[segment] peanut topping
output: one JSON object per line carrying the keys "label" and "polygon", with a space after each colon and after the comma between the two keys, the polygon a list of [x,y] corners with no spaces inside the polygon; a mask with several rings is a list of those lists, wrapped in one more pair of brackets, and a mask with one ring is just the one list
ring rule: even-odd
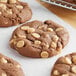
{"label": "peanut topping", "polygon": [[6,11],[8,14],[13,14],[12,9],[10,9]]}
{"label": "peanut topping", "polygon": [[5,10],[6,10],[6,5],[4,4],[0,4],[0,8],[1,8]]}
{"label": "peanut topping", "polygon": [[0,76],[7,76],[7,74],[6,73],[2,73],[2,75]]}
{"label": "peanut topping", "polygon": [[30,28],[26,31],[29,33],[31,33],[35,32],[35,29],[34,28]]}
{"label": "peanut topping", "polygon": [[13,39],[9,42],[11,43],[9,44],[14,43],[15,46],[16,42],[17,44],[16,39]]}
{"label": "peanut topping", "polygon": [[48,58],[49,57],[49,53],[46,51],[42,51],[41,53],[41,57],[44,58]]}
{"label": "peanut topping", "polygon": [[13,38],[10,42],[10,44],[14,42],[14,40]]}
{"label": "peanut topping", "polygon": [[70,76],[67,74],[63,74],[60,76]]}
{"label": "peanut topping", "polygon": [[9,0],[9,3],[16,3],[16,0]]}
{"label": "peanut topping", "polygon": [[16,35],[13,36],[16,40],[17,36]]}
{"label": "peanut topping", "polygon": [[68,64],[72,64],[72,62],[70,58],[66,57],[65,57],[62,62]]}
{"label": "peanut topping", "polygon": [[54,31],[61,31],[65,28],[58,28]]}
{"label": "peanut topping", "polygon": [[51,45],[52,48],[56,48],[57,46],[58,45],[54,42],[52,42]]}
{"label": "peanut topping", "polygon": [[21,30],[28,30],[29,28],[29,26],[23,26],[22,25]]}
{"label": "peanut topping", "polygon": [[3,63],[7,63],[7,60],[5,58],[1,58],[0,62],[1,61]]}
{"label": "peanut topping", "polygon": [[53,35],[53,41],[57,42],[59,38],[57,35]]}
{"label": "peanut topping", "polygon": [[53,75],[59,75],[61,74],[57,71],[59,70],[54,70]]}
{"label": "peanut topping", "polygon": [[0,16],[2,14],[0,11]]}
{"label": "peanut topping", "polygon": [[8,3],[7,2],[7,0],[0,0],[0,2]]}
{"label": "peanut topping", "polygon": [[26,38],[26,35],[22,35],[18,34],[18,37],[22,38]]}
{"label": "peanut topping", "polygon": [[32,36],[36,38],[40,38],[40,35],[36,33],[32,33]]}
{"label": "peanut topping", "polygon": [[20,48],[24,46],[25,44],[26,43],[22,40],[17,42],[17,47]]}
{"label": "peanut topping", "polygon": [[44,45],[46,46],[44,47],[49,48],[49,45],[47,44]]}
{"label": "peanut topping", "polygon": [[23,9],[23,6],[19,5],[15,6],[19,9]]}
{"label": "peanut topping", "polygon": [[75,65],[76,63],[76,55],[74,55],[73,57],[72,55],[72,60]]}
{"label": "peanut topping", "polygon": [[34,42],[34,44],[39,45],[41,44],[41,41],[37,40]]}
{"label": "peanut topping", "polygon": [[18,68],[22,67],[18,64],[18,65],[15,66]]}
{"label": "peanut topping", "polygon": [[48,28],[47,31],[52,32],[54,30],[52,28]]}
{"label": "peanut topping", "polygon": [[71,70],[72,70],[73,73],[76,73],[76,66],[73,66]]}

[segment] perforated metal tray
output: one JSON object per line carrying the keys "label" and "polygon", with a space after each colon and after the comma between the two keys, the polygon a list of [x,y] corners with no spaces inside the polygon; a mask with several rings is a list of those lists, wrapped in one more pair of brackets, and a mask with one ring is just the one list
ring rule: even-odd
{"label": "perforated metal tray", "polygon": [[61,0],[54,1],[50,0],[41,0],[41,1],[51,4],[55,5],[68,9],[75,11],[76,11],[76,4],[72,4]]}

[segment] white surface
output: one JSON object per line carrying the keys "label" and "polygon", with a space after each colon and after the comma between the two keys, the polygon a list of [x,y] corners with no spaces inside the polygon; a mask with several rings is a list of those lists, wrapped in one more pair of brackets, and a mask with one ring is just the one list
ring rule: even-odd
{"label": "white surface", "polygon": [[33,12],[33,16],[32,20],[36,20],[35,19],[44,21],[45,20],[49,19],[53,20],[58,23],[63,25],[63,26],[67,28],[70,34],[70,41],[68,45],[64,48],[62,53],[61,54],[56,56],[52,58],[44,59],[37,59],[27,58],[20,55],[9,47],[9,40],[13,31],[16,27],[19,27],[17,26],[8,28],[0,28],[0,53],[4,53],[3,54],[16,60],[21,63],[23,69],[26,75],[27,76],[50,76],[51,68],[52,70],[53,65],[57,58],[63,55],[68,54],[72,52],[75,52],[76,50],[76,35],[75,37],[76,33],[76,30],[72,28],[72,27],[65,23],[52,13],[39,4],[34,0],[24,0],[29,3],[31,7]]}

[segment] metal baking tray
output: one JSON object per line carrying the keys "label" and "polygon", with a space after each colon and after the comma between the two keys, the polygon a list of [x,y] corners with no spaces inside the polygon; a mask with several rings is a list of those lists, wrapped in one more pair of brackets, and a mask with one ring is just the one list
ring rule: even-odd
{"label": "metal baking tray", "polygon": [[72,4],[65,1],[59,0],[55,1],[49,0],[41,0],[41,1],[51,4],[55,5],[68,9],[75,11],[76,11],[76,4]]}

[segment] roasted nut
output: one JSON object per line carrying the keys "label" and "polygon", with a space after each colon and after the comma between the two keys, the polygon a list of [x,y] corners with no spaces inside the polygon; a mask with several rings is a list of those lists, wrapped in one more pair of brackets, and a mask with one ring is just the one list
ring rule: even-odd
{"label": "roasted nut", "polygon": [[43,29],[45,27],[43,26],[39,26],[38,29]]}
{"label": "roasted nut", "polygon": [[13,43],[14,43],[14,46],[17,42],[15,39]]}
{"label": "roasted nut", "polygon": [[7,8],[5,4],[0,4],[0,8],[1,8],[5,10],[7,9],[5,8]]}
{"label": "roasted nut", "polygon": [[59,38],[57,35],[53,35],[53,41],[57,42]]}
{"label": "roasted nut", "polygon": [[16,39],[12,39],[11,41],[10,39],[10,44],[12,44],[12,42],[15,46],[16,42],[17,44]]}
{"label": "roasted nut", "polygon": [[12,9],[10,9],[6,11],[8,14],[13,14]]}
{"label": "roasted nut", "polygon": [[63,47],[61,43],[61,42],[58,41],[57,44],[57,51],[61,51]]}
{"label": "roasted nut", "polygon": [[54,31],[61,31],[65,28],[58,28]]}
{"label": "roasted nut", "polygon": [[23,9],[23,6],[19,5],[15,6],[19,9]]}
{"label": "roasted nut", "polygon": [[76,73],[76,66],[72,66],[72,69],[71,69],[73,73]]}
{"label": "roasted nut", "polygon": [[75,65],[76,63],[76,55],[74,55],[73,57],[72,55],[72,60]]}
{"label": "roasted nut", "polygon": [[47,28],[47,31],[52,32],[54,30],[51,28]]}
{"label": "roasted nut", "polygon": [[5,58],[1,58],[0,61],[2,63],[7,63],[7,60]]}
{"label": "roasted nut", "polygon": [[26,38],[26,36],[24,35],[19,35],[20,38]]}
{"label": "roasted nut", "polygon": [[24,34],[19,34],[18,32],[17,36],[20,38],[26,38],[26,35]]}
{"label": "roasted nut", "polygon": [[49,44],[47,43],[42,43],[42,46],[47,49],[49,48]]}
{"label": "roasted nut", "polygon": [[52,48],[56,48],[57,46],[58,45],[54,42],[52,42],[51,45]]}
{"label": "roasted nut", "polygon": [[35,29],[34,28],[30,28],[26,31],[29,33],[31,33],[35,32]]}
{"label": "roasted nut", "polygon": [[16,0],[9,0],[9,3],[16,3]]}
{"label": "roasted nut", "polygon": [[0,11],[0,16],[2,14]]}
{"label": "roasted nut", "polygon": [[42,51],[41,53],[41,57],[44,58],[48,58],[49,57],[49,53],[46,51]]}
{"label": "roasted nut", "polygon": [[34,44],[39,45],[41,44],[41,41],[37,40],[34,42]]}
{"label": "roasted nut", "polygon": [[70,76],[67,74],[63,74],[60,76]]}
{"label": "roasted nut", "polygon": [[18,65],[15,66],[18,68],[22,67],[18,64]]}
{"label": "roasted nut", "polygon": [[54,70],[53,75],[59,75],[61,74],[57,71],[59,70]]}
{"label": "roasted nut", "polygon": [[36,31],[35,30],[34,28],[30,28],[29,26],[23,26],[22,25],[21,30],[24,30],[28,32],[28,33],[32,33]]}
{"label": "roasted nut", "polygon": [[8,3],[7,2],[7,0],[0,0],[0,2]]}
{"label": "roasted nut", "polygon": [[29,26],[23,26],[22,25],[21,30],[28,30],[29,28]]}
{"label": "roasted nut", "polygon": [[26,43],[22,40],[20,41],[18,41],[16,45],[17,45],[18,48],[20,48],[24,46],[25,44]]}
{"label": "roasted nut", "polygon": [[40,35],[36,33],[32,33],[31,35],[36,38],[40,38]]}
{"label": "roasted nut", "polygon": [[44,47],[49,48],[49,45],[47,44],[44,45],[46,46]]}
{"label": "roasted nut", "polygon": [[15,35],[12,37],[16,39],[18,37]]}
{"label": "roasted nut", "polygon": [[7,21],[5,22],[4,23],[4,24],[8,24],[8,21]]}
{"label": "roasted nut", "polygon": [[14,39],[12,39],[11,41],[10,39],[10,44],[14,42]]}
{"label": "roasted nut", "polygon": [[6,73],[2,73],[2,75],[0,76],[7,76],[7,74]]}
{"label": "roasted nut", "polygon": [[66,64],[72,64],[72,62],[70,58],[66,57],[64,57],[62,62]]}

